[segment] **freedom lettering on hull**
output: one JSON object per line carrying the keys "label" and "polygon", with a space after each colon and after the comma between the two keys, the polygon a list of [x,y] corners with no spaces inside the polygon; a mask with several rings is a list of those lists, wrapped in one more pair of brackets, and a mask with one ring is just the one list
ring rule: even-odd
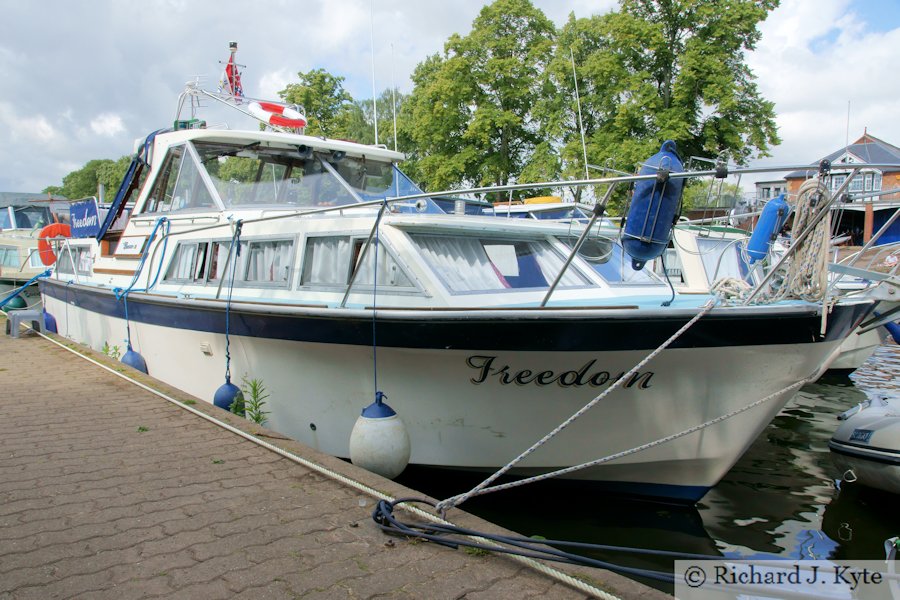
{"label": "freedom lettering on hull", "polygon": [[[509,365],[495,366],[497,356],[473,355],[466,359],[466,365],[477,371],[477,375],[469,379],[473,384],[480,385],[489,381],[495,381],[503,385],[509,384],[546,386],[556,384],[563,388],[588,386],[597,387],[614,383],[623,377],[627,372],[621,371],[614,376],[611,372],[603,370],[594,370],[595,359],[590,360],[577,370],[569,370],[558,373],[551,370],[534,371],[529,369],[512,370]],[[655,373],[651,371],[638,372],[630,376],[622,387],[626,388],[648,389],[651,384],[651,380]]]}

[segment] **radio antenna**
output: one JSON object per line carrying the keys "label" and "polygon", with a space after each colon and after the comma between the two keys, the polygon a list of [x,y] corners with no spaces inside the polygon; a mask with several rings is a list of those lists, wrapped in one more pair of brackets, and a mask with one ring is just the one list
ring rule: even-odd
{"label": "radio antenna", "polygon": [[372,52],[371,51],[372,73],[372,83],[373,97],[372,101],[373,107],[374,135],[375,133],[375,144],[378,145],[378,124],[377,107],[376,92],[375,69],[375,57],[374,34],[374,0],[372,0],[371,7],[370,32]]}
{"label": "radio antenna", "polygon": [[391,79],[392,103],[393,125],[394,151],[397,151],[397,127],[396,104],[396,88],[394,72],[394,46],[392,41],[391,46]]}
{"label": "radio antenna", "polygon": [[585,175],[585,179],[589,179],[588,166],[585,137],[582,119],[582,116],[580,100],[577,78],[577,73],[575,67],[574,55],[571,46],[570,49],[570,55],[573,72],[573,76],[577,106],[579,127],[583,152],[583,156]]}

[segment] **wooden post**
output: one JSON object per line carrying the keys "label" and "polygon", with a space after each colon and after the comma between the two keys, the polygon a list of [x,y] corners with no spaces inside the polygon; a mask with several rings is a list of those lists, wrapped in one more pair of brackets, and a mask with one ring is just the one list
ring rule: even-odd
{"label": "wooden post", "polygon": [[872,237],[874,228],[874,210],[872,202],[865,202],[864,232],[863,243],[867,243]]}

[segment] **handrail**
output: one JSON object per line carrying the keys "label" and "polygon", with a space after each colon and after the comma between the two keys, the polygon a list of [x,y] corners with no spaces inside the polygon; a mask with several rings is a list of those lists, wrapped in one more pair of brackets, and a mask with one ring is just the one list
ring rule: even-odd
{"label": "handrail", "polygon": [[[378,227],[387,206],[387,202],[384,202],[378,213],[372,228],[356,262],[341,303],[339,308],[344,308],[356,279],[368,252],[372,240]],[[377,263],[373,268],[377,270]]]}
{"label": "handrail", "polygon": [[594,223],[603,215],[606,205],[614,190],[616,184],[609,185],[609,187],[602,201],[594,205],[591,218],[579,238],[573,246],[571,251],[565,262],[547,292],[540,305],[542,308],[545,307],[564,274],[585,241]]}

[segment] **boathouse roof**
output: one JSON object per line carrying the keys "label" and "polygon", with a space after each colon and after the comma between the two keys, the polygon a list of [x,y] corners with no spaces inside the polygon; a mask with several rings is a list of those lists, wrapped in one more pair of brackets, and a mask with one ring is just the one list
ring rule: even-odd
{"label": "boathouse roof", "polygon": [[890,164],[897,165],[893,168],[885,168],[880,170],[884,173],[900,171],[900,149],[866,132],[859,139],[847,146],[839,149],[819,159],[814,163],[810,165],[810,170],[799,170],[786,175],[785,179],[800,178],[807,178],[816,172],[822,160],[829,160],[832,164],[833,169],[841,163],[858,162],[877,164]]}

